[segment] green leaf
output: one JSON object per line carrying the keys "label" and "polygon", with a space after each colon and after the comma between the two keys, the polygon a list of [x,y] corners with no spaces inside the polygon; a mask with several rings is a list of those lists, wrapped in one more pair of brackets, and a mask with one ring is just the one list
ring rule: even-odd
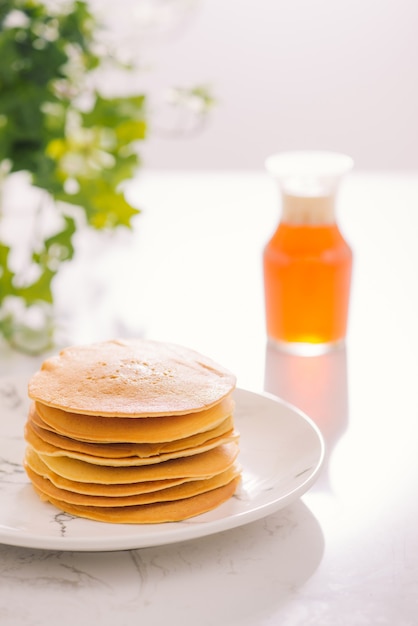
{"label": "green leaf", "polygon": [[0,268],[1,273],[0,278],[0,306],[5,298],[11,295],[22,298],[27,306],[42,300],[52,304],[51,280],[57,272],[45,267],[43,268],[38,279],[28,285],[20,287],[15,285],[16,275],[8,268],[8,257],[10,252],[10,248],[0,243]]}
{"label": "green leaf", "polygon": [[53,297],[51,288],[52,280],[56,274],[56,270],[54,271],[46,267],[42,272],[38,279],[28,286],[22,287],[15,290],[15,295],[16,295],[24,299],[26,305],[31,305],[41,301],[51,304],[53,303]]}
{"label": "green leaf", "polygon": [[145,139],[146,135],[147,126],[145,120],[128,120],[119,124],[115,127],[115,131],[119,144],[125,145],[137,140],[141,140]]}
{"label": "green leaf", "polygon": [[73,218],[64,216],[64,228],[44,241],[44,246],[41,252],[34,252],[32,256],[32,260],[44,268],[56,271],[61,263],[72,259],[74,255],[74,248],[72,238],[76,230],[75,222]]}
{"label": "green leaf", "polygon": [[101,178],[96,180],[85,180],[81,181],[80,189],[78,193],[70,195],[64,193],[56,196],[62,201],[76,205],[80,207],[84,210],[88,224],[97,229],[115,228],[119,226],[132,227],[131,218],[138,214],[139,210],[131,206],[127,201],[123,193],[115,190],[114,186],[105,179]]}
{"label": "green leaf", "polygon": [[5,245],[0,242],[0,306],[6,296],[14,292],[13,281],[14,275],[11,271],[8,266],[8,259],[10,252],[10,247]]}
{"label": "green leaf", "polygon": [[100,93],[96,93],[96,97],[94,105],[90,111],[83,114],[83,125],[87,127],[102,126],[102,127],[115,128],[126,122],[136,122],[140,121],[144,124],[145,116],[145,96],[143,95],[114,98],[105,98]]}

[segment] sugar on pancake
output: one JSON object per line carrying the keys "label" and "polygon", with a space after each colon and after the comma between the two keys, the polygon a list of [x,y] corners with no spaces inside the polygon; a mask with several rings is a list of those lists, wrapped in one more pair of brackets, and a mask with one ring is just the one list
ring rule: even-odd
{"label": "sugar on pancake", "polygon": [[187,348],[168,343],[137,339],[133,340],[112,340],[89,345],[64,348],[58,355],[45,360],[40,369],[29,381],[29,397],[43,404],[75,413],[105,416],[143,417],[183,414],[201,411],[215,405],[235,387],[236,380],[234,375],[210,359]]}
{"label": "sugar on pancake", "polygon": [[180,346],[143,340],[115,340],[91,345],[67,348],[45,362],[29,383],[28,392],[32,402],[25,430],[27,444],[24,465],[34,488],[41,498],[69,513],[95,520],[117,523],[158,523],[185,519],[215,508],[234,494],[240,477],[237,461],[239,446],[233,418],[235,378],[229,371],[196,352]]}

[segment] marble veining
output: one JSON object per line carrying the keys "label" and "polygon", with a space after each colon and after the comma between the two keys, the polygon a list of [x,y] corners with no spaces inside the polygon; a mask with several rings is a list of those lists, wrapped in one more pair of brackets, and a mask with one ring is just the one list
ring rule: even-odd
{"label": "marble veining", "polygon": [[0,450],[0,490],[4,485],[11,484],[23,484],[28,482],[22,465],[24,445],[23,436],[23,429],[26,418],[27,408],[29,403],[26,397],[25,381],[23,380],[8,378],[0,378],[0,421],[1,427]]}
{"label": "marble veining", "polygon": [[72,520],[76,519],[75,516],[65,512],[58,512],[54,517],[54,521],[58,524],[59,528],[59,532],[61,537],[65,538],[68,532],[68,525]]}
{"label": "marble veining", "polygon": [[3,410],[5,408],[15,410],[16,409],[24,404],[20,391],[17,387],[14,381],[6,379],[2,380],[0,378],[0,405]]}
{"label": "marble veining", "polygon": [[2,484],[18,484],[27,482],[26,474],[22,465],[21,462],[16,462],[12,461],[7,458],[0,456],[0,488]]}

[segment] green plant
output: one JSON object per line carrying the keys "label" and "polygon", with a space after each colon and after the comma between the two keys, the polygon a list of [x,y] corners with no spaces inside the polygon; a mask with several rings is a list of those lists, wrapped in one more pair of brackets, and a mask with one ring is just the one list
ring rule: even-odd
{"label": "green plant", "polygon": [[124,194],[123,183],[132,177],[140,163],[136,143],[146,137],[146,99],[143,94],[109,98],[93,87],[95,72],[108,61],[108,55],[96,47],[95,36],[98,26],[85,0],[73,0],[65,7],[54,10],[41,0],[2,0],[0,7],[0,178],[19,172],[29,172],[32,186],[44,191],[46,199],[52,200],[60,220],[60,227],[53,233],[34,241],[30,256],[31,278],[19,276],[11,265],[11,247],[0,240],[0,333],[11,343],[16,342],[16,321],[9,303],[16,299],[27,308],[38,305],[53,306],[52,282],[62,264],[74,256],[73,237],[81,219],[95,229],[113,229],[120,226],[132,228],[132,219],[139,211],[129,204]]}

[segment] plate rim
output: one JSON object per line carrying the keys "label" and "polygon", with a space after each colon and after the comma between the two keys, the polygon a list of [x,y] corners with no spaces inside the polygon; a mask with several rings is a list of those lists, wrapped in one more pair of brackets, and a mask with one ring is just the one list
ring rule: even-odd
{"label": "plate rim", "polygon": [[[317,424],[305,413],[294,405],[267,391],[259,392],[238,387],[234,391],[239,396],[235,399],[238,405],[240,395],[246,394],[267,400],[289,411],[290,415],[297,416],[310,431],[315,434],[318,453],[314,466],[303,482],[292,490],[286,492],[282,496],[263,503],[255,503],[253,507],[207,521],[203,519],[204,514],[183,521],[144,525],[156,532],[141,535],[141,524],[106,524],[115,528],[128,526],[132,529],[138,526],[138,533],[111,537],[96,537],[88,535],[69,535],[64,536],[29,533],[6,524],[0,520],[0,543],[11,546],[36,549],[89,552],[126,550],[161,546],[204,537],[242,526],[265,517],[287,506],[302,496],[315,482],[322,468],[325,457],[325,444],[323,436]],[[81,523],[98,524],[104,523],[81,518]],[[229,503],[227,502],[217,508],[220,510]],[[68,515],[59,510],[56,515]],[[241,463],[244,471],[245,463]],[[54,505],[44,504],[49,507]]]}

